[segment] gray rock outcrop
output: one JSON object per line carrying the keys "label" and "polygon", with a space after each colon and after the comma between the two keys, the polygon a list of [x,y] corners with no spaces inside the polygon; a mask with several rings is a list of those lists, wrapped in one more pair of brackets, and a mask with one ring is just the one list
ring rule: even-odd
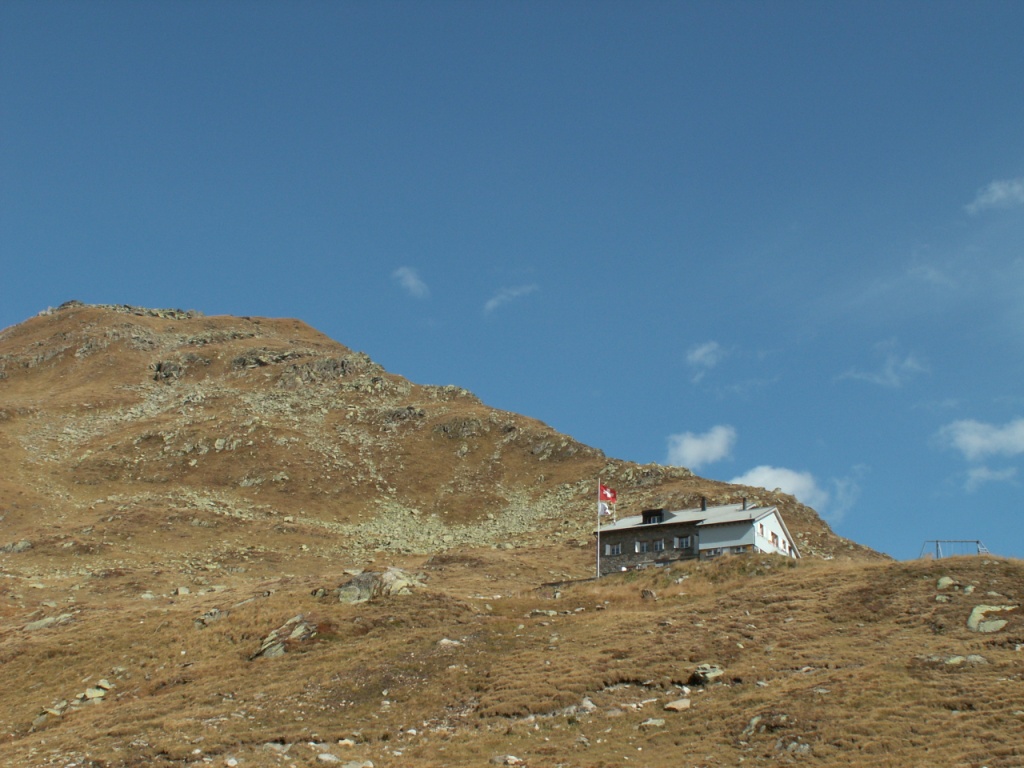
{"label": "gray rock outcrop", "polygon": [[306,619],[300,614],[287,621],[285,624],[271,632],[263,641],[258,651],[251,656],[250,660],[261,657],[272,658],[283,655],[290,644],[299,643],[313,639],[317,634],[317,626]]}
{"label": "gray rock outcrop", "polygon": [[705,663],[698,666],[693,672],[689,680],[689,685],[694,685],[705,686],[711,683],[719,681],[724,674],[724,669],[716,664]]}
{"label": "gray rock outcrop", "polygon": [[347,603],[359,603],[394,595],[410,594],[413,589],[422,585],[421,579],[417,576],[397,568],[389,568],[383,572],[365,572],[354,576],[335,590],[340,602]]}

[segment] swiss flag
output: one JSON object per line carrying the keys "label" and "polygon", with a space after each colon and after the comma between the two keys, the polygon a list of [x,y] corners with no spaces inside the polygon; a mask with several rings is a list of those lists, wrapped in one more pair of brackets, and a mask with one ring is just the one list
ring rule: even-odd
{"label": "swiss flag", "polygon": [[599,500],[612,503],[616,502],[617,495],[615,490],[602,484],[599,484]]}

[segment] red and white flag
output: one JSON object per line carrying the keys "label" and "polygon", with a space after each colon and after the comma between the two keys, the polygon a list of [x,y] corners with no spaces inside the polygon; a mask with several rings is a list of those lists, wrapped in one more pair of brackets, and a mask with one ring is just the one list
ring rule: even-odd
{"label": "red and white flag", "polygon": [[602,484],[599,484],[599,501],[614,503],[616,502],[617,495],[615,490]]}

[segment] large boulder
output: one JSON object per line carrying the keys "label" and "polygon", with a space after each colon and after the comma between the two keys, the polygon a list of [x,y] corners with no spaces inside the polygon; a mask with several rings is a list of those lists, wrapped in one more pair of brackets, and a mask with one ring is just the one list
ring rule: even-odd
{"label": "large boulder", "polygon": [[1020,606],[1010,605],[979,605],[974,607],[967,621],[967,628],[973,631],[983,633],[990,633],[998,631],[1005,627],[1009,621],[1002,619],[990,619],[987,614],[1011,611],[1015,610]]}
{"label": "large boulder", "polygon": [[420,577],[397,568],[390,567],[382,572],[365,572],[354,576],[335,590],[340,602],[347,603],[358,603],[393,595],[410,594],[413,589],[422,585]]}
{"label": "large boulder", "polygon": [[283,655],[289,648],[313,639],[317,636],[317,625],[300,614],[287,621],[285,624],[268,634],[257,651],[251,656],[250,660],[261,657],[266,658],[273,658]]}
{"label": "large boulder", "polygon": [[724,671],[722,667],[716,664],[706,663],[700,665],[693,671],[687,684],[691,685],[705,686],[711,683],[718,682],[724,676]]}

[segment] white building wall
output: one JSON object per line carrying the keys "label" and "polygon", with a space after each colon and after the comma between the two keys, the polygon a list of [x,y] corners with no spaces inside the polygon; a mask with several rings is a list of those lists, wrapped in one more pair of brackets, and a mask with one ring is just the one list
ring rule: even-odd
{"label": "white building wall", "polygon": [[[762,552],[792,556],[789,546],[791,544],[795,547],[795,542],[790,541],[780,519],[773,513],[753,524],[754,544]],[[760,530],[763,525],[763,536]]]}

